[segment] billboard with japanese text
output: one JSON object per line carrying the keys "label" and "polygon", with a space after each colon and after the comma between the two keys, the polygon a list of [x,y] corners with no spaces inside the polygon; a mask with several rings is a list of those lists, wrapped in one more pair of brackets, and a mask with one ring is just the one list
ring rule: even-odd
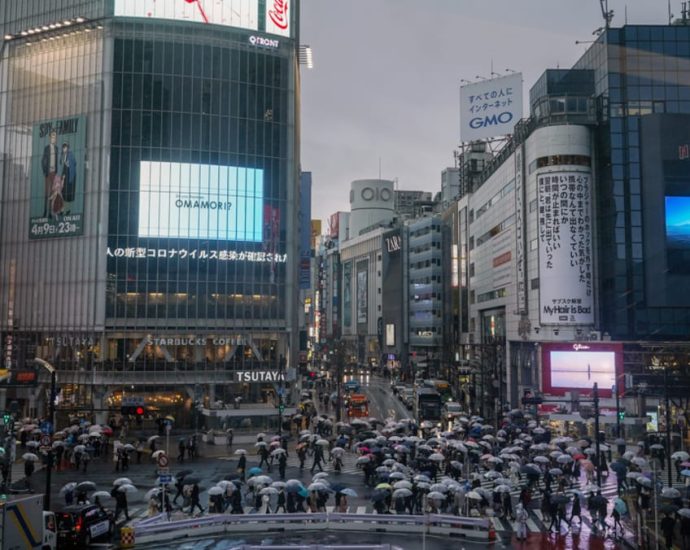
{"label": "billboard with japanese text", "polygon": [[264,237],[263,170],[252,168],[198,164],[140,161],[138,236],[144,238],[175,238],[208,239],[229,241],[262,242]]}
{"label": "billboard with japanese text", "polygon": [[592,324],[594,320],[594,308],[592,270],[592,255],[591,172],[563,171],[537,174],[538,200],[538,228],[540,323],[544,325],[569,325]]}
{"label": "billboard with japanese text", "polygon": [[361,262],[358,262],[356,268],[356,318],[358,324],[366,324],[368,320],[368,261]]}
{"label": "billboard with japanese text", "polygon": [[44,121],[33,126],[32,139],[32,159],[30,201],[30,216],[29,239],[39,239],[83,235],[85,168],[86,116],[75,116]]}
{"label": "billboard with japanese text", "polygon": [[523,110],[522,87],[522,73],[514,73],[507,76],[466,85],[460,88],[460,139],[465,142],[512,134],[515,124],[521,119]]}

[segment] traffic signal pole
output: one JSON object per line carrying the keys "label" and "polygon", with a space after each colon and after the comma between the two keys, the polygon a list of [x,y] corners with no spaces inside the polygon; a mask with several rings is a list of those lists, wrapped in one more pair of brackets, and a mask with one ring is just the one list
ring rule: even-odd
{"label": "traffic signal pole", "polygon": [[597,484],[600,488],[602,484],[601,475],[601,459],[600,452],[599,429],[599,401],[598,384],[595,382],[593,386],[593,400],[594,410],[595,432],[595,447],[596,465],[595,465],[597,476]]}

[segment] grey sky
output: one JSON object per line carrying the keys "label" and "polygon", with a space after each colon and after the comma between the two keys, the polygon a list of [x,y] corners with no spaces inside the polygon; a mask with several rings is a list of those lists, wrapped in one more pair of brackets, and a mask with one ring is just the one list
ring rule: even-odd
{"label": "grey sky", "polygon": [[[532,85],[545,68],[570,67],[588,47],[574,42],[592,40],[592,32],[603,24],[598,0],[302,0],[301,43],[312,45],[315,69],[302,72],[302,168],[313,172],[312,218],[325,219],[336,210],[349,210],[349,184],[353,179],[378,177],[380,157],[382,178],[398,179],[400,189],[440,190],[440,173],[444,167],[453,165],[453,149],[459,144],[458,102],[460,79],[475,80],[476,75],[488,77],[491,69],[504,75],[506,67],[523,72],[525,104]],[[613,26],[624,25],[626,4],[628,23],[665,24],[668,20],[667,0],[609,0],[609,8],[615,11]],[[680,0],[671,0],[673,14],[680,14]]]}

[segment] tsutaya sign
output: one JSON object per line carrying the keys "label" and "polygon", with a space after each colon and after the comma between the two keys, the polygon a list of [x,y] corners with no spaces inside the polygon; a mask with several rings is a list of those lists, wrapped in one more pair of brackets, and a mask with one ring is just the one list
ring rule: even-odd
{"label": "tsutaya sign", "polygon": [[286,379],[285,373],[280,371],[258,371],[253,370],[249,371],[235,371],[235,378],[237,382],[268,382],[285,381]]}

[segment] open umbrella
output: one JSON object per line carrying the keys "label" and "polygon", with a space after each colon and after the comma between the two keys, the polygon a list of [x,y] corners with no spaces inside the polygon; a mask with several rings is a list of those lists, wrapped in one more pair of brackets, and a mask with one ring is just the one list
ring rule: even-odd
{"label": "open umbrella", "polygon": [[148,437],[147,441],[149,444],[153,441],[160,438],[160,436],[156,435],[155,435]]}
{"label": "open umbrella", "polygon": [[38,461],[38,457],[36,454],[30,453],[24,453],[22,456],[23,460],[33,462]]}
{"label": "open umbrella", "polygon": [[685,469],[680,472],[682,476],[689,477],[690,477],[690,469]]}
{"label": "open umbrella", "polygon": [[563,474],[563,471],[559,468],[553,468],[549,470],[549,473],[553,476],[559,476]]}
{"label": "open umbrella", "polygon": [[237,449],[234,451],[234,455],[246,455],[247,453],[248,452],[244,449]]}
{"label": "open umbrella", "polygon": [[75,487],[76,489],[77,483],[75,482],[69,482],[62,487],[59,492],[62,495],[70,491],[74,491]]}
{"label": "open umbrella", "polygon": [[271,456],[276,457],[282,454],[286,453],[285,449],[281,448],[277,448],[279,449],[276,449],[271,452]]}
{"label": "open umbrella", "polygon": [[495,487],[494,487],[493,491],[495,492],[502,493],[509,493],[513,490],[512,489],[509,485],[506,485],[502,484],[504,485],[499,485]]}
{"label": "open umbrella", "polygon": [[555,504],[564,504],[568,502],[569,500],[568,496],[564,494],[556,494],[551,497],[551,502]]}
{"label": "open umbrella", "polygon": [[105,491],[97,491],[92,494],[92,498],[100,498],[98,499],[105,498],[112,498],[112,496],[109,492]]}
{"label": "open umbrella", "polygon": [[90,481],[84,481],[77,484],[76,489],[78,491],[92,491],[96,489],[96,484]]}
{"label": "open umbrella", "polygon": [[678,510],[677,511],[678,515],[688,518],[690,518],[690,508],[682,508]]}
{"label": "open umbrella", "polygon": [[408,497],[412,495],[412,491],[410,489],[404,488],[399,488],[401,489],[397,489],[393,492],[392,497],[395,499]]}
{"label": "open umbrella", "polygon": [[[152,458],[157,459],[159,456],[164,455],[166,454],[165,450],[161,450],[158,450],[152,453]],[[126,449],[126,446],[125,447]]]}
{"label": "open umbrella", "polygon": [[627,466],[623,463],[619,461],[618,461],[611,463],[610,468],[618,475],[625,476],[627,472]]}
{"label": "open umbrella", "polygon": [[683,451],[675,451],[670,457],[674,460],[679,460],[684,461],[689,460],[690,456],[687,452]]}
{"label": "open umbrella", "polygon": [[117,491],[129,493],[134,493],[138,491],[136,487],[130,484],[124,484],[119,486],[118,487]]}
{"label": "open umbrella", "polygon": [[248,473],[251,475],[258,475],[262,474],[263,470],[261,468],[257,467],[253,467],[249,469]]}
{"label": "open umbrella", "polygon": [[476,491],[471,491],[466,494],[466,498],[473,500],[480,500],[483,498],[481,494]]}
{"label": "open umbrella", "polygon": [[566,454],[562,454],[556,458],[556,461],[561,464],[566,464],[574,461],[574,460],[571,456]]}
{"label": "open umbrella", "polygon": [[157,487],[155,487],[151,489],[145,494],[144,499],[147,501],[154,497],[157,497],[160,493],[161,489]]}
{"label": "open umbrella", "polygon": [[327,491],[328,487],[323,483],[319,482],[317,482],[310,484],[306,489],[310,492]]}
{"label": "open umbrella", "polygon": [[276,495],[280,492],[277,488],[271,487],[268,487],[264,488],[259,491],[259,495],[263,496],[266,495],[273,496],[271,495]]}
{"label": "open umbrella", "polygon": [[675,488],[671,487],[666,487],[662,489],[661,495],[663,498],[667,498],[672,499],[679,498],[681,495],[679,490]]}
{"label": "open umbrella", "polygon": [[388,483],[380,483],[374,488],[377,490],[391,490],[392,488],[392,486]]}
{"label": "open umbrella", "polygon": [[118,478],[113,481],[113,486],[117,486],[127,484],[133,484],[133,483],[129,478],[123,477],[122,478]]}
{"label": "open umbrella", "polygon": [[440,492],[436,491],[433,491],[428,493],[427,497],[430,499],[438,500],[442,500],[446,498],[444,494]]}
{"label": "open umbrella", "polygon": [[542,455],[534,457],[534,461],[535,463],[539,463],[546,464],[550,462],[549,458],[545,456],[540,456]]}

